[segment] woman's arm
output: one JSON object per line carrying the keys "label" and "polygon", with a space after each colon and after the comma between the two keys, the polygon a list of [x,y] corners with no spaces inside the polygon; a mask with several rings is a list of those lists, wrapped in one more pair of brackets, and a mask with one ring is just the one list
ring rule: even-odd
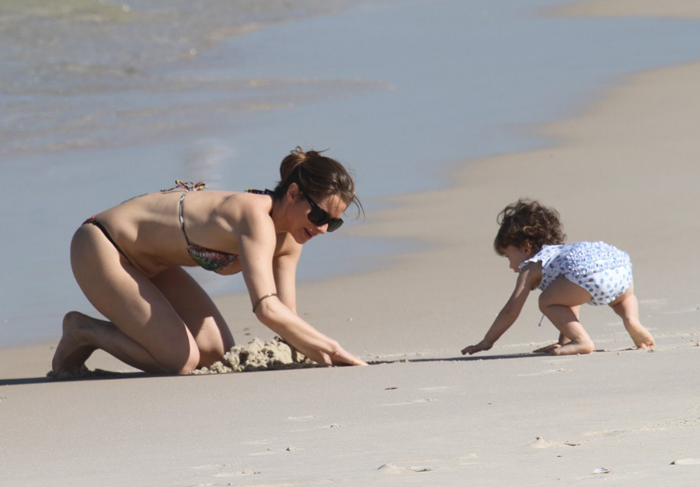
{"label": "woman's arm", "polygon": [[343,349],[338,342],[321,333],[294,313],[276,297],[272,297],[261,302],[256,311],[256,315],[260,321],[282,337],[297,350],[316,362],[328,365],[367,365],[364,361]]}
{"label": "woman's arm", "polygon": [[296,302],[296,270],[301,254],[301,246],[288,237],[285,241],[277,244],[277,256],[273,258],[273,274],[276,285],[278,297],[292,312],[297,313]]}
{"label": "woman's arm", "polygon": [[295,243],[285,242],[278,246],[274,226],[267,215],[256,220],[254,216],[249,216],[248,221],[239,223],[238,237],[241,266],[252,303],[257,303],[261,298],[270,294],[276,294],[260,301],[255,310],[256,317],[300,352],[316,362],[329,365],[334,364],[367,365],[364,361],[343,349],[339,343],[323,334],[299,317],[296,312],[295,273],[301,250],[299,245]]}
{"label": "woman's arm", "polygon": [[468,346],[462,350],[462,354],[472,354],[492,348],[493,344],[508,330],[517,319],[524,305],[531,290],[541,277],[540,263],[530,263],[519,273],[516,283],[515,289],[507,302],[499,313],[482,341],[475,345]]}

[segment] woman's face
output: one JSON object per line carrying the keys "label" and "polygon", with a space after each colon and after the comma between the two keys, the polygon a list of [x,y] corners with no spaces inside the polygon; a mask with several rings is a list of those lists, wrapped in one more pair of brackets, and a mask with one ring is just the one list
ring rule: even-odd
{"label": "woman's face", "polygon": [[[291,206],[292,221],[290,227],[290,232],[297,243],[304,244],[312,238],[320,234],[325,234],[328,230],[328,223],[319,226],[309,220],[309,215],[313,209],[312,204],[300,191],[296,191],[294,201]],[[347,206],[338,195],[331,195],[318,200],[311,197],[313,202],[322,210],[329,214],[331,218],[340,219]]]}

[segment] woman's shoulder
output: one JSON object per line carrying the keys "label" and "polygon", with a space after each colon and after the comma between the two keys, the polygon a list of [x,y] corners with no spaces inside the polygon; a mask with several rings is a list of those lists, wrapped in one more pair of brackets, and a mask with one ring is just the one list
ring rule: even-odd
{"label": "woman's shoulder", "polygon": [[220,216],[229,222],[232,227],[244,230],[248,228],[252,228],[261,229],[265,228],[274,230],[274,226],[270,217],[272,209],[272,200],[269,196],[245,192],[221,192],[218,196],[221,199],[216,203],[217,211]]}
{"label": "woman's shoulder", "polygon": [[197,193],[197,197],[208,197],[216,206],[220,206],[220,210],[231,213],[256,211],[261,208],[264,204],[259,195],[238,191],[209,190]]}

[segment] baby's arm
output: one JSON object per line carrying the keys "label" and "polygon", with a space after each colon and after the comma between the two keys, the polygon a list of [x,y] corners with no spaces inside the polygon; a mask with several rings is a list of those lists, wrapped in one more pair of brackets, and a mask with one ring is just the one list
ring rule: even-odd
{"label": "baby's arm", "polygon": [[492,348],[493,344],[509,329],[518,317],[534,284],[538,279],[538,268],[529,263],[520,273],[516,282],[515,290],[496,318],[482,341],[475,345],[470,345],[462,350],[462,355],[472,354]]}

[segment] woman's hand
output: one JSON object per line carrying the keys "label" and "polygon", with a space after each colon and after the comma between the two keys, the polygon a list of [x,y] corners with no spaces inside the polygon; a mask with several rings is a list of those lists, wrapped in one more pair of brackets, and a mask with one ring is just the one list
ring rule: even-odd
{"label": "woman's hand", "polygon": [[490,341],[483,340],[475,345],[468,346],[461,351],[463,355],[469,354],[470,355],[481,351],[485,351],[491,349],[493,345]]}
{"label": "woman's hand", "polygon": [[355,356],[338,345],[338,349],[330,356],[331,363],[334,365],[369,365],[361,359]]}

